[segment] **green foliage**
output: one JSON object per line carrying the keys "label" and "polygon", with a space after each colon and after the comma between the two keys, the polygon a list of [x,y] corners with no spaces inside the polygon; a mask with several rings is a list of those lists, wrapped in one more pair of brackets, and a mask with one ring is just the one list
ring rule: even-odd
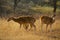
{"label": "green foliage", "polygon": [[[53,12],[53,10],[52,5],[53,7],[52,3],[53,4],[52,0],[47,0],[49,1],[45,0],[19,0],[21,1],[17,0],[17,7],[15,4],[16,8],[16,10],[15,10],[17,15],[18,11],[20,14],[21,10],[23,13],[23,11],[27,12],[31,11],[29,12],[36,12],[49,13]],[[3,13],[4,15],[4,13],[8,14],[12,12],[14,13],[13,7],[14,9],[14,0],[0,0],[0,14]],[[60,8],[60,1],[58,0],[57,4],[57,8],[58,7]],[[60,9],[58,9],[57,10],[57,12],[60,12]]]}

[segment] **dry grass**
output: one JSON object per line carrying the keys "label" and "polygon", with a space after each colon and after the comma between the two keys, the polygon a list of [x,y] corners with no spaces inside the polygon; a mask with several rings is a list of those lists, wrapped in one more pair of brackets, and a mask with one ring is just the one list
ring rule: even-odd
{"label": "dry grass", "polygon": [[[29,32],[25,31],[26,30],[22,27],[20,30],[19,24],[13,21],[7,22],[7,20],[4,20],[0,19],[0,39],[3,40],[60,40],[60,20],[57,20],[54,24],[52,28],[53,30],[53,32],[49,33],[51,32],[46,33],[45,30],[45,25],[43,29],[44,29],[44,33],[42,33],[38,30],[40,30],[40,20],[37,20],[35,24],[36,24],[37,30],[38,31],[27,31]],[[49,31],[49,28],[48,29]]]}

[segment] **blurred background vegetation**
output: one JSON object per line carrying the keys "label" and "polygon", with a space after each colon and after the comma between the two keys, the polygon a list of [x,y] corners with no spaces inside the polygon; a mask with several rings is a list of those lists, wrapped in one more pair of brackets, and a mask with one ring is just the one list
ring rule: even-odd
{"label": "blurred background vegetation", "polygon": [[[15,0],[5,0],[0,0],[0,18],[6,17],[5,18],[13,16],[18,17],[16,16],[27,15],[33,15],[37,13],[40,14],[45,14],[48,13],[46,14],[51,13],[53,12],[53,0],[17,0],[15,1],[17,1],[17,5],[16,3],[15,7],[16,5],[15,10],[15,14],[14,11],[14,2]],[[57,0],[57,12],[55,13],[59,14],[60,12],[60,0]]]}

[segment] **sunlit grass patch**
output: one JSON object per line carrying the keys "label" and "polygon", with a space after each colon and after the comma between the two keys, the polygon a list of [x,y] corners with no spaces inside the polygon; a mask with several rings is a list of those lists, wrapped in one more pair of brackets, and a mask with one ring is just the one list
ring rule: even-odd
{"label": "sunlit grass patch", "polygon": [[58,0],[57,5],[60,5],[60,1],[59,2]]}
{"label": "sunlit grass patch", "polygon": [[[31,9],[37,12],[41,12],[46,14],[47,13],[52,13],[53,11],[53,7],[44,7],[38,6],[36,7],[32,7]],[[57,12],[60,12],[60,9],[57,8]]]}

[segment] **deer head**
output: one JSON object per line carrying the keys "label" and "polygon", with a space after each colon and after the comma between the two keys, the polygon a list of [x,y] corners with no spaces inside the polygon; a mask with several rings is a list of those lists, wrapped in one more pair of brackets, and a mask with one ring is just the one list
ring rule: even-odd
{"label": "deer head", "polygon": [[7,20],[8,22],[14,19],[12,16],[11,18],[10,18]]}

